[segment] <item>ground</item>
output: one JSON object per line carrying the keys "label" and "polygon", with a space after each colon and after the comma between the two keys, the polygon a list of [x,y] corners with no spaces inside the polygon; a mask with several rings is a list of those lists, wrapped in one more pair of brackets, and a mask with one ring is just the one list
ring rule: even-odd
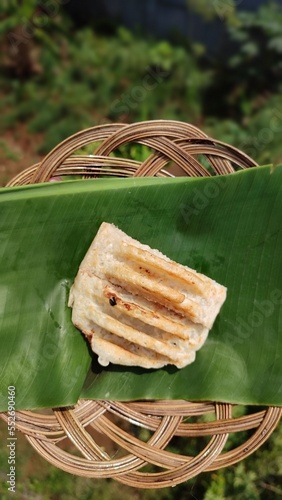
{"label": "ground", "polygon": [[43,156],[36,152],[36,146],[42,139],[42,134],[31,134],[28,132],[25,124],[19,124],[16,130],[7,130],[1,133],[0,140],[0,186],[2,187],[16,175],[20,172],[43,159]]}

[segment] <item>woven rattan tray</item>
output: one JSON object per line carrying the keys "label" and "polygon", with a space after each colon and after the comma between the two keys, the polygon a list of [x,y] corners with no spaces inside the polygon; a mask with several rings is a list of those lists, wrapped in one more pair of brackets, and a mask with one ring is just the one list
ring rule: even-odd
{"label": "woven rattan tray", "polygon": [[[17,429],[23,433],[35,450],[49,462],[65,471],[77,475],[93,478],[112,478],[131,486],[141,488],[159,488],[176,485],[193,477],[201,472],[214,470],[234,464],[251,454],[265,442],[278,424],[282,411],[281,407],[249,408],[245,416],[237,417],[239,407],[227,403],[176,401],[142,401],[126,402],[81,400],[73,408],[48,409],[44,412],[18,411],[16,415]],[[176,175],[201,176],[227,174],[239,169],[255,167],[256,163],[240,150],[209,137],[196,127],[182,122],[160,120],[130,124],[108,124],[81,131],[58,145],[41,163],[30,167],[11,180],[8,185],[13,186],[34,183],[47,182],[52,178],[73,175],[88,177],[113,176],[117,177],[142,176],[172,176],[172,171]],[[123,145],[122,151],[131,149],[124,146],[134,142],[147,146],[148,156],[142,163],[123,156],[115,157],[109,155]],[[184,456],[168,450],[173,438],[196,441],[194,455]],[[230,433],[238,432],[248,436],[242,445],[228,451],[223,450]],[[83,147],[93,144],[93,154],[83,154]],[[67,439],[75,446],[75,452],[65,451]],[[1,418],[7,421],[7,415],[2,413]]]}

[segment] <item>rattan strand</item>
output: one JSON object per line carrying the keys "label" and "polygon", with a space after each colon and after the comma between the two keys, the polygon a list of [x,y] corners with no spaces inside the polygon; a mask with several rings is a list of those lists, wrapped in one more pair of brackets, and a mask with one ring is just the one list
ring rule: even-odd
{"label": "rattan strand", "polygon": [[[141,488],[161,488],[178,484],[191,478],[204,471],[210,471],[231,465],[245,458],[256,450],[268,439],[280,420],[282,412],[281,407],[268,407],[264,409],[251,408],[251,413],[240,417],[233,416],[234,411],[238,411],[237,406],[226,403],[177,401],[81,401],[71,408],[53,409],[51,413],[30,411],[18,411],[16,419],[18,430],[24,434],[35,450],[49,462],[67,472],[85,477],[100,478],[113,478],[130,486]],[[203,176],[230,174],[236,170],[257,166],[256,162],[241,151],[230,145],[209,137],[195,126],[177,121],[156,120],[132,124],[107,124],[84,130],[67,139],[51,151],[42,162],[26,169],[9,182],[8,186],[14,186],[48,181],[52,178],[75,175],[91,178],[106,176],[124,177],[135,176],[173,176],[174,168],[178,169],[178,175]],[[200,451],[195,449],[195,456],[185,456],[174,453],[168,449],[174,437],[183,439],[198,438]],[[120,156],[115,150],[133,141],[148,147],[148,157],[142,162]],[[244,444],[225,452],[224,447],[230,433],[247,432]],[[75,455],[61,446],[68,441],[77,448]],[[107,440],[111,445],[107,452],[97,441]],[[93,143],[93,154],[86,154],[82,148]],[[143,472],[143,466],[151,465],[151,472]],[[147,440],[139,434],[142,430],[148,432]],[[1,413],[1,418],[7,421],[7,414]]]}

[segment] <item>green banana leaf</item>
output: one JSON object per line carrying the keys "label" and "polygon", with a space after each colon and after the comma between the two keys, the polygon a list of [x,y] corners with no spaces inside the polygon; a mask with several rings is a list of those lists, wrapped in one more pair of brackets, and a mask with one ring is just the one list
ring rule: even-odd
{"label": "green banana leaf", "polygon": [[[128,400],[165,398],[169,399],[212,400],[246,404],[282,405],[282,166],[274,168],[268,166],[249,169],[225,176],[205,178],[157,178],[80,180],[0,189],[0,411],[7,411],[9,386],[15,386],[17,410],[72,405],[80,398]],[[198,352],[194,363],[180,370],[171,366],[158,370],[148,370],[110,365],[107,369],[100,367],[85,338],[71,323],[71,309],[67,307],[68,294],[81,261],[102,221],[112,222],[133,237],[161,251],[177,262],[187,265],[211,277],[228,288],[228,296],[202,349]]]}

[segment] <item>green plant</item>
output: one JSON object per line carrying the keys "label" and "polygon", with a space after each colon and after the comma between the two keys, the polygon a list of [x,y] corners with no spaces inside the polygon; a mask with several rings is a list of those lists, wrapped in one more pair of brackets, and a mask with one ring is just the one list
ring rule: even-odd
{"label": "green plant", "polygon": [[54,33],[61,33],[68,21],[61,22],[61,9],[59,3],[55,2],[43,2],[39,0],[29,0],[22,2],[18,2],[14,0],[10,2],[4,0],[0,16],[0,61],[2,65],[9,74],[24,79],[34,74],[40,73],[40,63],[38,55],[35,54],[34,47],[38,43],[44,46],[48,46],[51,51],[56,52],[57,47],[53,40]]}
{"label": "green plant", "polygon": [[266,88],[270,91],[282,90],[281,84],[282,54],[282,34],[281,30],[282,16],[282,7],[272,0],[266,4],[263,4],[257,12],[246,12],[242,11],[237,14],[239,23],[235,26],[229,27],[229,31],[231,38],[236,44],[236,51],[229,61],[230,70],[236,70],[236,75],[241,76],[242,90],[243,93],[251,96],[255,93],[260,92],[264,92]]}
{"label": "green plant", "polygon": [[8,159],[15,160],[19,159],[20,156],[19,153],[11,149],[5,140],[0,140],[0,153],[2,153],[3,157]]}
{"label": "green plant", "polygon": [[[137,188],[134,179],[104,180],[95,187],[93,181],[49,184],[35,188],[25,187],[23,192],[11,189],[4,192],[1,197],[2,229],[3,234],[1,280],[11,300],[4,302],[0,331],[4,340],[1,352],[2,360],[7,366],[2,376],[1,409],[5,411],[7,400],[3,390],[17,380],[18,408],[35,408],[73,404],[79,398],[101,399],[107,394],[108,399],[181,398],[243,401],[247,404],[279,404],[281,397],[279,390],[281,368],[275,355],[281,341],[277,327],[281,297],[279,285],[281,254],[279,244],[281,240],[280,220],[282,167],[278,167],[271,176],[269,166],[259,169],[249,169],[219,181],[216,177],[184,179],[180,177],[173,179],[148,178],[140,179]],[[88,225],[95,234],[102,220],[110,221],[139,240],[159,249],[176,261],[188,265],[226,285],[231,293],[221,316],[206,344],[197,357],[197,363],[176,371],[170,367],[160,371],[117,370],[111,366],[103,371],[95,361],[93,372],[89,372],[91,357],[82,337],[77,335],[70,319],[70,311],[65,304],[78,262],[77,244],[82,248],[88,247]],[[20,227],[16,242],[14,238],[15,199],[17,203],[16,227]],[[266,334],[269,343],[266,357],[261,357],[261,349],[265,342]],[[264,376],[271,362],[272,370],[271,385]],[[209,386],[201,382],[209,365]],[[17,325],[21,321],[21,339],[17,335]],[[247,223],[243,217],[238,218],[238,214],[248,213]],[[217,224],[210,233],[206,228],[214,224],[215,219]],[[276,204],[276,211],[269,202],[270,196]],[[52,384],[47,384],[52,366]],[[26,337],[24,351],[22,347],[22,337]],[[252,353],[252,363],[248,357],[248,348]],[[250,389],[255,382],[260,390]],[[253,227],[252,239],[253,245],[249,245],[251,231]],[[60,349],[55,349],[56,342],[60,342]],[[273,262],[269,273],[270,255]],[[19,284],[18,269],[22,269]],[[30,287],[26,287],[26,272]],[[150,229],[157,224],[157,232]],[[168,225],[167,213],[171,214]],[[28,385],[29,392],[22,390]],[[225,222],[228,213],[228,228]],[[225,378],[222,384],[222,372]]]}
{"label": "green plant", "polygon": [[281,25],[282,21],[282,6],[271,0],[254,12],[239,11],[236,15],[236,23],[226,26],[232,46],[232,52],[230,56],[217,62],[213,66],[213,80],[207,90],[204,102],[206,113],[222,118],[228,116],[233,119],[240,120],[245,116],[260,108],[263,101],[267,100],[273,93],[281,93],[282,43]]}
{"label": "green plant", "polygon": [[220,138],[224,142],[232,144],[240,149],[250,156],[260,164],[276,163],[281,163],[282,159],[281,139],[282,123],[282,115],[281,111],[282,101],[282,95],[277,93],[265,100],[262,100],[260,108],[255,109],[242,117],[242,123],[227,119],[210,118],[206,120],[206,132],[213,136]]}
{"label": "green plant", "polygon": [[16,76],[9,80],[3,76],[2,128],[14,128],[19,121],[28,123],[29,132],[44,132],[43,144],[38,145],[38,150],[45,154],[59,142],[74,132],[100,122],[103,116],[103,120],[124,121],[136,121],[156,118],[187,119],[196,122],[201,112],[201,92],[208,84],[210,76],[208,71],[203,72],[198,68],[194,56],[181,47],[175,47],[164,41],[159,42],[137,38],[125,29],[120,29],[115,37],[98,36],[91,29],[85,28],[74,32],[66,45],[64,37],[61,32],[54,32],[52,43],[56,47],[56,51],[48,44],[36,41],[40,56],[40,69],[37,74],[20,82]]}
{"label": "green plant", "polygon": [[212,0],[214,1],[206,0],[187,0],[188,7],[194,11],[199,14],[207,21],[212,21],[218,17],[229,25],[237,24],[237,4],[236,0]]}
{"label": "green plant", "polygon": [[[106,121],[132,121],[150,118],[171,118],[200,124],[204,131],[245,151],[259,163],[282,162],[282,150],[280,138],[282,127],[282,100],[279,73],[281,69],[281,9],[273,2],[256,13],[237,13],[235,1],[189,1],[207,17],[223,19],[236,46],[234,56],[223,63],[203,60],[202,48],[193,50],[162,41],[141,38],[120,26],[114,37],[96,33],[88,27],[75,30],[66,15],[62,16],[61,9],[45,12],[40,9],[40,1],[30,0],[20,2],[3,0],[1,4],[0,23],[0,94],[1,130],[8,127],[20,145],[22,125],[29,129],[30,136],[39,131],[42,135],[40,142],[31,141],[33,151],[38,149],[44,154],[70,134],[83,128]],[[75,498],[87,499],[130,498],[149,500],[157,499],[191,498],[239,500],[246,497],[262,500],[273,500],[281,497],[281,477],[282,429],[281,425],[263,447],[240,464],[215,472],[205,473],[173,489],[136,491],[109,480],[88,480],[56,470],[33,453],[29,445],[24,444],[19,447],[17,491],[19,497],[44,500],[55,496],[64,500]],[[132,144],[121,147],[117,154],[126,155],[138,160],[143,160],[147,153],[146,146]],[[3,444],[0,452],[0,497],[8,499],[5,473],[7,458]],[[192,453],[199,445],[191,440],[183,441],[175,439],[171,444],[171,450],[184,454]],[[0,146],[2,156],[16,163],[21,154],[15,153],[5,139],[1,139]],[[226,449],[244,443],[245,435],[235,434],[229,437]],[[30,153],[24,142],[23,147],[26,166],[30,165]],[[6,438],[6,429],[1,435],[2,444]],[[86,151],[91,155],[93,146],[87,146]],[[59,2],[43,2],[51,7]],[[39,464],[41,471],[35,469],[34,464]]]}

